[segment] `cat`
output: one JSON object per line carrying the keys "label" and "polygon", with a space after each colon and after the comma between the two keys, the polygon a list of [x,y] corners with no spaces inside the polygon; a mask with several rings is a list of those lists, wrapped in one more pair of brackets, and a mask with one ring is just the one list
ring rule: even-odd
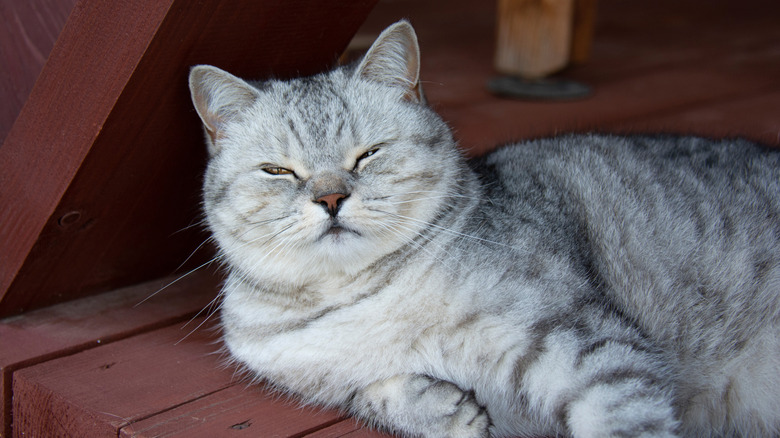
{"label": "cat", "polygon": [[374,427],[404,436],[439,437],[542,436],[605,437],[778,436],[780,422],[780,153],[746,141],[667,136],[568,135],[507,145],[478,159],[465,160],[445,122],[427,105],[419,81],[419,48],[414,30],[406,20],[388,27],[359,62],[310,77],[249,83],[213,66],[193,66],[189,80],[193,104],[204,125],[210,158],[204,179],[203,202],[207,223],[228,273],[222,292],[221,319],[225,343],[232,359],[257,377],[305,402],[343,409]]}

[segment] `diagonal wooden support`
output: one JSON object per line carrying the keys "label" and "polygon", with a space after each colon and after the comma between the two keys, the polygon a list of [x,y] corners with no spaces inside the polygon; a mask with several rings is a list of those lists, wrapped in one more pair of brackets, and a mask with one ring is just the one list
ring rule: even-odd
{"label": "diagonal wooden support", "polygon": [[326,2],[311,0],[242,1],[214,0],[131,0],[123,1],[81,0],[76,3],[28,99],[0,150],[0,317],[169,274],[206,238],[192,225],[199,220],[198,193],[205,156],[196,114],[190,108],[186,79],[190,65],[208,62],[245,77],[309,75],[332,65],[377,0]]}

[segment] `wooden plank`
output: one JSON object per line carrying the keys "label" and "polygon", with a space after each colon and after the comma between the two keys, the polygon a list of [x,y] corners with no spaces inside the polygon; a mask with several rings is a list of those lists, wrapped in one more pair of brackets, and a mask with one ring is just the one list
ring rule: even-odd
{"label": "wooden plank", "polygon": [[[319,412],[313,409],[302,409],[271,394],[260,386],[246,387],[232,368],[224,366],[218,351],[218,330],[210,323],[192,332],[178,324],[14,372],[13,384],[14,434],[20,436],[121,436],[222,436],[243,431],[255,436],[297,436],[332,424],[341,418],[336,411]],[[203,322],[203,317],[192,322],[193,327]]]}
{"label": "wooden plank", "polygon": [[[85,0],[77,3],[56,44],[25,106],[0,150],[0,204],[7,206],[0,213],[0,249],[6,258],[0,268],[0,293],[5,295],[44,226],[103,126],[106,119],[166,12],[170,2],[151,2],[147,7],[129,2],[93,2]],[[74,209],[81,221],[75,221],[76,213],[72,213],[64,227],[77,231],[89,226],[93,220],[88,213]],[[24,301],[35,301],[36,290],[29,290],[28,299],[13,304],[0,302],[0,316],[30,308]],[[43,305],[53,300],[39,300]],[[48,293],[63,292],[55,288]]]}
{"label": "wooden plank", "polygon": [[121,429],[120,437],[134,438],[171,437],[205,438],[235,436],[262,436],[287,437],[302,436],[341,421],[343,416],[336,411],[301,407],[291,400],[270,394],[267,390],[258,385],[237,384],[140,421],[131,423]]}
{"label": "wooden plank", "polygon": [[0,144],[4,140],[30,92],[76,0],[0,0],[0,65],[0,138]]}
{"label": "wooden plank", "polygon": [[24,315],[11,317],[0,320],[0,371],[2,375],[0,382],[0,391],[2,414],[2,436],[10,436],[11,426],[12,376],[17,370],[87,349],[93,348],[190,318],[195,314],[208,306],[215,296],[220,278],[211,271],[201,271],[180,279],[176,276],[147,283],[30,312]]}
{"label": "wooden plank", "polygon": [[205,156],[200,125],[190,103],[186,80],[191,64],[211,63],[245,76],[310,74],[328,67],[335,60],[376,0],[321,2],[314,0],[237,1],[219,0],[133,0],[116,2],[79,0],[31,94],[0,151],[0,239],[0,316],[112,289],[165,275],[183,261],[205,238],[193,224],[199,220],[199,189]]}
{"label": "wooden plank", "polygon": [[353,419],[348,419],[322,429],[313,433],[305,435],[306,438],[339,438],[343,437],[354,438],[389,438],[391,435],[371,429]]}
{"label": "wooden plank", "polygon": [[[116,436],[120,428],[134,421],[206,395],[234,384],[231,371],[219,366],[215,331],[212,326],[202,327],[191,334],[180,323],[175,325],[16,371],[13,377],[13,431],[15,436]],[[193,321],[196,327],[203,319]]]}

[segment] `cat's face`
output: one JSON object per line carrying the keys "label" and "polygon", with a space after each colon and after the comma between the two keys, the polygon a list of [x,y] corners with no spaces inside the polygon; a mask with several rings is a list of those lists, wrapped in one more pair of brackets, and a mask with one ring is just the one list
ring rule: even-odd
{"label": "cat's face", "polygon": [[[204,186],[204,202],[208,223],[224,254],[247,275],[305,282],[330,275],[357,271],[412,240],[435,218],[452,183],[459,159],[447,127],[423,102],[419,92],[416,63],[416,41],[409,26],[386,30],[357,69],[341,69],[315,77],[286,82],[274,81],[254,87],[214,67],[195,67],[191,77],[192,95],[207,131],[212,154]],[[388,60],[387,50],[404,51],[404,57]]]}

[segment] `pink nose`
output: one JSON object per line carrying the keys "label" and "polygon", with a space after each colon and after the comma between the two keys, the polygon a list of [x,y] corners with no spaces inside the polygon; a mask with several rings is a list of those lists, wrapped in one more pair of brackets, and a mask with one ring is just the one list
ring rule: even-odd
{"label": "pink nose", "polygon": [[328,212],[331,216],[335,217],[339,210],[343,200],[350,195],[339,193],[331,193],[317,198],[314,202],[319,204],[323,206]]}

